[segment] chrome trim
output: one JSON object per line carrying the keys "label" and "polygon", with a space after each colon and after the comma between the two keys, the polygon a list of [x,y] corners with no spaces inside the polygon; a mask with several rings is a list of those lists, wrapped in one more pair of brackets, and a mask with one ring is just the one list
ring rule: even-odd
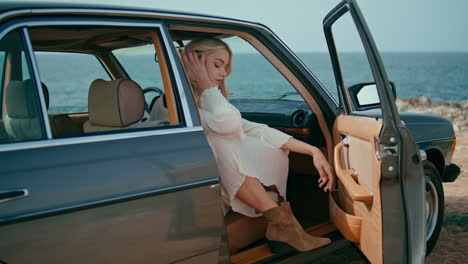
{"label": "chrome trim", "polygon": [[40,79],[37,63],[35,59],[34,51],[33,51],[29,34],[27,27],[23,27],[23,34],[26,43],[27,49],[30,55],[30,60],[32,67],[34,78],[35,78],[37,93],[39,96],[44,127],[45,127],[47,139],[52,139],[52,137],[50,125],[48,115],[47,107],[45,101],[45,100],[42,89],[42,85]]}
{"label": "chrome trim", "polygon": [[421,157],[422,162],[423,161],[427,159],[427,155],[425,150],[421,150],[420,148],[419,153]]}
{"label": "chrome trim", "polygon": [[7,143],[0,145],[0,153],[3,152],[31,149],[50,147],[69,145],[78,144],[82,144],[115,140],[128,139],[152,136],[167,135],[183,133],[198,132],[203,131],[202,126],[194,126],[196,127],[172,128],[158,130],[144,131],[130,131],[127,133],[122,133],[102,135],[86,136],[79,137],[36,141],[27,142],[11,143]]}
{"label": "chrome trim", "polygon": [[17,16],[21,16],[21,15],[25,16],[33,13],[31,8],[28,9],[23,9],[11,10],[6,12],[2,14],[0,14],[0,23],[4,22],[3,21],[3,20],[12,19]]}
{"label": "chrome trim", "polygon": [[[179,72],[176,66],[176,63],[174,58],[174,54],[172,53],[172,49],[168,48],[166,48],[166,49],[174,75],[182,106],[182,110],[183,110],[186,123],[187,126],[189,127],[193,126],[193,121],[191,116],[184,89],[183,88],[182,82],[180,78]],[[169,47],[169,45],[174,45],[171,43],[169,43],[168,38],[166,35],[166,30],[160,30],[164,43],[166,47]]]}
{"label": "chrome trim", "polygon": [[9,27],[8,29],[12,27],[16,28],[20,27],[29,26],[35,27],[40,26],[48,26],[63,25],[61,24],[68,25],[88,25],[109,26],[113,26],[136,27],[146,27],[150,28],[155,27],[162,28],[162,23],[134,22],[127,22],[109,21],[89,20],[83,21],[72,19],[65,19],[58,21],[27,21],[15,24]]}
{"label": "chrome trim", "polygon": [[217,17],[205,14],[187,14],[175,13],[176,11],[150,10],[145,11],[143,10],[119,10],[119,8],[123,9],[130,8],[127,6],[120,6],[122,7],[97,8],[82,9],[78,8],[68,8],[38,9],[40,8],[30,9],[32,14],[52,14],[56,13],[61,14],[68,12],[75,15],[78,13],[89,15],[104,15],[109,17],[116,16],[125,16],[133,18],[137,17],[142,18],[148,18],[169,19],[196,20],[199,22],[213,21],[236,25],[248,25],[252,27],[265,28],[259,24],[254,22],[233,19],[222,17]]}
{"label": "chrome trim", "polygon": [[13,197],[0,199],[0,203],[4,203],[6,202],[15,200],[27,197],[29,194],[29,193],[28,189],[24,188],[20,188],[18,189],[0,190],[0,198],[2,194],[3,194],[15,192],[22,192],[22,194],[17,195]]}
{"label": "chrome trim", "polygon": [[433,139],[421,140],[415,141],[416,144],[427,143],[434,142],[447,141],[451,141],[455,140],[455,137],[447,137],[443,138],[439,138]]}
{"label": "chrome trim", "polygon": [[181,191],[192,188],[202,187],[221,183],[219,177],[211,177],[194,182],[184,183],[172,186],[163,187],[153,190],[130,194],[112,198],[102,199],[101,200],[84,203],[77,205],[66,206],[45,210],[38,211],[31,213],[25,213],[20,215],[16,215],[11,217],[4,217],[0,218],[0,223],[8,222],[18,220],[27,220],[23,218],[30,218],[50,215],[52,214],[61,212],[62,213],[71,211],[91,208],[100,206],[104,204],[112,204],[120,202],[124,202],[132,200],[146,197],[151,196],[161,195],[169,193]]}

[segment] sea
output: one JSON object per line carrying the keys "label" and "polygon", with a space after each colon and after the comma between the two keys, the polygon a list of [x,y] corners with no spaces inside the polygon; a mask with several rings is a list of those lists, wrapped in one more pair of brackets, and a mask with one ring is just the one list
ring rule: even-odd
{"label": "sea", "polygon": [[[468,53],[432,53],[388,52],[381,55],[388,78],[395,83],[398,98],[411,98],[423,96],[429,97],[432,102],[468,100]],[[267,65],[257,65],[254,55],[248,54],[235,55],[233,72],[228,85],[235,95],[236,87],[240,86],[242,91],[254,83],[260,87],[250,87],[250,89],[268,89],[264,86],[272,86],[270,93],[274,98],[275,90],[281,90],[282,80],[278,78],[271,79],[272,72],[261,70]],[[336,83],[328,53],[298,53],[297,55],[329,92],[333,97],[337,97]],[[361,82],[373,81],[367,61],[361,55],[349,53],[341,58],[345,82],[347,86]],[[265,83],[258,81],[263,79]]]}
{"label": "sea", "polygon": [[[458,102],[468,100],[468,53],[453,53],[383,52],[381,55],[389,80],[394,82],[398,98],[410,98],[426,96],[433,102],[452,101]],[[51,102],[49,112],[87,112],[87,92],[91,76],[98,75],[92,67],[86,67],[80,58],[72,59],[55,58],[45,54],[39,54],[37,58],[41,79],[49,88],[51,96]],[[227,83],[233,98],[281,98],[293,100],[301,100],[300,96],[294,94],[294,90],[281,74],[264,58],[260,54],[246,53],[234,54],[232,74],[227,78]],[[161,80],[155,77],[158,73],[152,56],[140,54],[122,57],[121,63],[128,69],[129,76],[138,82],[143,88],[153,86],[162,87]],[[337,98],[337,90],[329,55],[325,53],[297,53],[297,55],[323,85],[333,97]],[[372,82],[373,80],[366,58],[361,54],[346,53],[339,58],[343,68],[345,82],[347,86],[361,82]],[[72,79],[85,80],[78,89],[73,86],[77,83],[71,82]]]}

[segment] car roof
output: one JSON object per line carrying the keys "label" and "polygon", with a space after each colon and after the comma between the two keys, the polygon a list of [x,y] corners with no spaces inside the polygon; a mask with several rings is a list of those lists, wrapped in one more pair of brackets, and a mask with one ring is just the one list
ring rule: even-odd
{"label": "car roof", "polygon": [[[207,21],[217,23],[240,25],[250,27],[254,27],[269,30],[267,27],[258,23],[216,16],[184,12],[154,9],[140,8],[112,5],[42,2],[7,2],[5,3],[0,3],[0,22],[17,17],[27,17],[33,15],[47,14],[52,16],[55,15],[93,15],[119,17],[134,17],[163,19]],[[33,43],[36,49],[46,51],[54,47],[52,50],[71,51],[84,51],[88,49],[84,44],[89,44],[94,35],[100,35],[99,28],[95,26],[88,30],[88,36],[74,36],[73,28],[68,27],[67,29],[57,26],[52,28],[38,28],[30,29],[30,33],[32,37]],[[149,42],[143,38],[133,38],[131,43],[122,43],[112,42],[95,45],[110,49],[142,45]],[[196,38],[198,35],[188,32],[173,30],[171,33],[173,40],[184,40]],[[219,37],[223,37],[223,35],[212,33],[205,33]],[[115,30],[103,29],[108,34]],[[56,37],[62,38],[70,40],[67,42],[62,39],[56,39]],[[117,36],[118,32],[113,32]],[[138,33],[134,30],[133,34]]]}
{"label": "car roof", "polygon": [[103,4],[93,4],[85,3],[81,4],[75,3],[62,3],[42,1],[28,2],[23,2],[19,1],[17,2],[0,2],[0,22],[6,17],[16,11],[22,10],[25,13],[35,13],[41,10],[54,10],[58,12],[63,11],[64,13],[68,13],[73,10],[78,10],[82,13],[86,13],[86,11],[92,12],[99,10],[116,13],[120,13],[124,17],[126,12],[132,12],[132,15],[139,15],[143,17],[146,15],[160,16],[164,17],[184,19],[190,18],[214,20],[221,22],[232,24],[240,24],[258,27],[267,28],[266,26],[256,22],[230,18],[220,16],[205,14],[159,9],[139,7],[134,7]]}

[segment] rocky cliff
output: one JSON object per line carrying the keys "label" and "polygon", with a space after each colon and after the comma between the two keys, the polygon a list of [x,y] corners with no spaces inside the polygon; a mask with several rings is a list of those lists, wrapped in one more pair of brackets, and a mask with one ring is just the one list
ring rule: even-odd
{"label": "rocky cliff", "polygon": [[457,102],[432,102],[428,97],[422,96],[422,97],[406,99],[397,99],[396,103],[399,111],[404,112],[414,112],[432,114],[442,116],[452,121],[455,131],[468,130],[468,100]]}

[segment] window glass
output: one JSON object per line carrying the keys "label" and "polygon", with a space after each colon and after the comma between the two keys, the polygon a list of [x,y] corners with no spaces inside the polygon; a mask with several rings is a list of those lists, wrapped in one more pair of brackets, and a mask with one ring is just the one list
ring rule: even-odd
{"label": "window glass", "polygon": [[47,87],[49,94],[49,113],[79,113],[88,112],[88,91],[91,83],[96,79],[110,79],[109,75],[103,66],[95,56],[90,54],[70,52],[36,52],[35,53],[42,83]]}
{"label": "window glass", "polygon": [[113,53],[126,71],[130,78],[138,83],[142,88],[142,89],[147,91],[145,94],[145,100],[148,106],[149,106],[154,98],[159,95],[159,93],[164,91],[160,70],[159,63],[155,54],[155,49],[153,44],[149,44],[141,47],[133,47],[114,50]]}
{"label": "window glass", "polygon": [[349,12],[348,12],[335,22],[332,27],[333,36],[334,38],[344,84],[346,91],[352,100],[351,104],[353,112],[358,112],[356,108],[364,106],[374,106],[380,103],[378,96],[377,89],[371,68],[365,50],[354,22]]}
{"label": "window glass", "polygon": [[[175,92],[169,67],[163,63],[165,56],[155,58],[156,46],[163,54],[164,48],[160,41],[159,31],[125,27],[73,25],[74,26],[34,27],[29,30],[31,41],[37,60],[44,93],[49,95],[49,121],[53,138],[90,135],[98,133],[114,133],[161,128],[171,125],[178,126],[183,122],[178,104],[178,96]],[[150,88],[148,93],[144,94],[143,88]],[[163,76],[161,68],[166,70]],[[169,96],[165,91],[172,91]]]}
{"label": "window glass", "polygon": [[[229,99],[240,99],[244,98],[255,99],[278,99],[303,101],[302,98],[291,85],[273,65],[268,60],[246,41],[236,36],[222,39],[231,49],[233,54],[233,69],[226,81],[230,94]],[[185,46],[191,41],[184,41]]]}
{"label": "window glass", "polygon": [[7,34],[4,38],[0,40],[0,49],[2,52],[2,75],[0,79],[5,80],[1,82],[2,105],[2,113],[0,123],[0,143],[28,141],[42,139],[46,137],[42,119],[40,103],[35,82],[31,77],[32,70],[28,62],[29,60],[26,55],[22,34],[18,29]]}
{"label": "window glass", "polygon": [[303,101],[302,98],[292,86],[276,68],[254,48],[250,44],[238,37],[231,37],[224,40],[230,47],[234,55],[233,62],[233,70],[227,81],[230,92],[230,99],[244,98],[263,99],[271,99],[288,100]]}
{"label": "window glass", "polygon": [[328,52],[320,52],[316,51],[314,52],[307,52],[297,54],[304,63],[310,70],[319,80],[323,85],[324,87],[337,103],[339,102],[339,98],[332,66],[329,54]]}

